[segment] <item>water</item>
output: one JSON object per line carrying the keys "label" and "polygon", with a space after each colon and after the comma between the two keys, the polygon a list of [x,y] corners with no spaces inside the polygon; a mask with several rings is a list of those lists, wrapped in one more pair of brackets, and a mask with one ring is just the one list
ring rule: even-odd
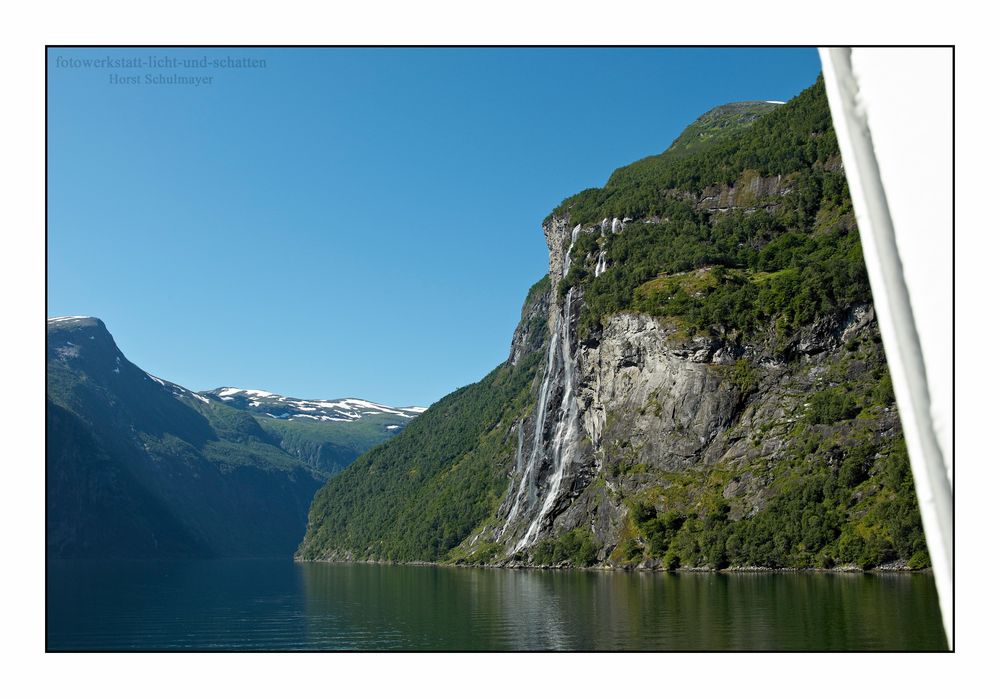
{"label": "water", "polygon": [[577,412],[575,375],[570,327],[570,313],[574,289],[570,288],[567,294],[564,306],[560,312],[562,316],[562,380],[560,384],[563,394],[557,418],[555,434],[552,441],[552,460],[555,470],[548,478],[546,495],[538,512],[531,522],[524,536],[515,548],[515,552],[536,541],[541,524],[552,509],[560,492],[568,461],[572,459],[577,436]]}
{"label": "water", "polygon": [[[524,472],[524,476],[521,478],[520,485],[511,507],[503,525],[496,539],[498,540],[502,539],[511,522],[515,519],[519,509],[519,503],[524,491],[527,482],[528,474],[524,469],[523,453],[524,435],[524,420],[522,419],[518,424],[518,442],[516,456],[516,461],[515,474]],[[472,542],[473,544],[479,538],[478,533]],[[543,381],[543,391],[545,386]]]}
{"label": "water", "polygon": [[[496,538],[500,541],[521,509],[525,499],[525,510],[537,504],[539,493],[533,489],[526,491],[526,485],[537,480],[541,467],[547,464],[553,469],[544,482],[545,494],[538,509],[531,517],[526,531],[509,553],[516,553],[537,540],[540,527],[554,505],[560,493],[568,462],[574,457],[577,434],[577,414],[573,340],[571,325],[571,314],[574,290],[571,286],[561,307],[557,307],[555,326],[550,342],[547,362],[535,409],[536,423],[531,453],[504,524]],[[562,398],[554,419],[555,435],[547,447],[543,442],[543,429],[549,412],[548,397],[553,374],[557,379],[556,389],[562,391]],[[581,229],[579,223],[572,231],[570,243],[565,253],[562,268],[562,278],[566,277],[570,268],[572,251]],[[518,471],[522,468],[521,453],[523,443],[519,440]]]}
{"label": "water", "polygon": [[[523,472],[517,492],[497,539],[501,540],[509,527],[520,511],[522,501],[526,498],[531,478],[537,476],[537,465],[543,442],[543,434],[548,396],[558,342],[559,333],[552,333],[547,354],[547,362],[543,377],[536,408],[536,416],[532,448],[526,469],[523,462],[522,454],[523,448],[523,421],[519,426],[519,438],[517,460],[517,472]],[[557,320],[557,329],[561,320],[561,315]],[[530,492],[531,497],[536,497],[536,493]]]}
{"label": "water", "polygon": [[505,570],[311,563],[282,560],[216,560],[208,561],[49,562],[48,572],[47,645],[49,650],[186,650],[943,650],[946,646],[931,575],[841,575],[805,573],[711,575],[552,570]]}
{"label": "water", "polygon": [[598,277],[607,270],[606,250],[601,249],[596,265],[594,275]]}

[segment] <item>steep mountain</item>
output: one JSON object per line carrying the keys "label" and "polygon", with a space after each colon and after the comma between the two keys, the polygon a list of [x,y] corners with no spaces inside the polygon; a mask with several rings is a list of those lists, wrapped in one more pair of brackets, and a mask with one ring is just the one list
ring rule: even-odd
{"label": "steep mountain", "polygon": [[402,436],[364,455],[316,493],[300,559],[420,560],[502,565],[588,565],[665,568],[888,566],[925,567],[928,561],[900,426],[822,80],[786,104],[731,105],[708,112],[666,151],[613,172],[606,185],[568,198],[542,223],[549,253],[549,275],[529,295],[508,361],[483,380],[442,399]]}
{"label": "steep mountain", "polygon": [[[248,403],[242,410],[214,396],[201,395],[147,373],[127,360],[100,319],[87,317],[51,318],[47,324],[47,550],[52,557],[265,556],[290,554],[301,539],[311,498],[329,473],[352,459],[369,446],[391,437],[396,431],[385,427],[405,424],[411,412],[397,411],[369,416],[345,409],[344,423],[256,416]],[[294,401],[304,411],[306,401]]]}
{"label": "steep mountain", "polygon": [[337,486],[326,487],[316,495],[310,514],[310,531],[300,553],[307,558],[330,557],[324,542],[335,538],[339,542],[337,556],[343,559],[438,560],[467,536],[469,531],[496,510],[502,500],[517,442],[511,439],[510,424],[531,409],[534,392],[531,386],[536,377],[546,330],[539,313],[548,306],[549,282],[545,278],[529,292],[511,351],[511,358],[478,383],[455,391],[430,407],[424,415],[393,440],[371,450],[333,478]]}

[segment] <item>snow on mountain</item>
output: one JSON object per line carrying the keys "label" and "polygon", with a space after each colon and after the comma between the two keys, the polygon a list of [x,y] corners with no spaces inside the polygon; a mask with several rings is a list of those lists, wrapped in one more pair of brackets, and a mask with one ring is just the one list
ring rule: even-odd
{"label": "snow on mountain", "polygon": [[57,324],[73,321],[82,320],[91,320],[96,319],[89,316],[60,316],[58,317],[48,318],[46,323]]}
{"label": "snow on mountain", "polygon": [[347,398],[335,400],[309,400],[283,396],[264,390],[223,387],[201,393],[206,397],[220,400],[229,404],[265,414],[276,419],[307,419],[319,421],[334,421],[347,422],[360,420],[367,415],[391,415],[408,420],[425,411],[425,407],[412,406],[408,407],[394,407],[355,398]]}
{"label": "snow on mountain", "polygon": [[[171,391],[176,397],[189,397],[194,398],[204,403],[209,403],[209,399],[198,393],[191,391],[184,387],[157,377],[145,371],[146,377]],[[118,369],[114,370],[117,374]]]}

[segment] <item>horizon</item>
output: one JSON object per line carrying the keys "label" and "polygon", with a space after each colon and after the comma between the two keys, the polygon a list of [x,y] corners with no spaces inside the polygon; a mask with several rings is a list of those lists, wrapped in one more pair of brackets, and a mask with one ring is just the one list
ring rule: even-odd
{"label": "horizon", "polygon": [[[666,149],[689,123],[714,107],[736,101],[787,101],[813,83],[820,71],[815,49],[192,49],[49,49],[47,316],[93,316],[102,320],[124,354],[140,368],[197,392],[231,386],[315,399],[354,397],[385,405],[428,406],[459,387],[478,381],[506,358],[527,288],[547,272],[548,256],[540,229],[542,219],[567,196],[604,183],[615,169]],[[59,67],[60,59],[140,58],[148,55],[262,59],[265,68],[219,67],[210,85],[120,84],[110,78],[130,69]],[[552,93],[551,85],[569,89],[571,97]]]}

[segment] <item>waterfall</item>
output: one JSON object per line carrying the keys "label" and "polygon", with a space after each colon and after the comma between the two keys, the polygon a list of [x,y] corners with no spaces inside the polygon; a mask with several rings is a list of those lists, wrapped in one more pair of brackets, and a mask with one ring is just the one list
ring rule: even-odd
{"label": "waterfall", "polygon": [[577,404],[575,398],[575,374],[572,353],[572,335],[569,318],[574,288],[569,289],[562,312],[561,335],[562,381],[563,394],[558,414],[556,430],[550,448],[554,470],[549,476],[546,483],[546,494],[541,506],[531,522],[525,534],[514,548],[514,553],[534,542],[537,537],[539,527],[554,505],[561,487],[567,464],[572,458],[577,437]]}
{"label": "waterfall", "polygon": [[[568,465],[572,460],[578,435],[575,375],[573,359],[573,336],[570,317],[575,288],[570,288],[562,307],[557,308],[553,332],[549,342],[546,364],[536,406],[532,445],[527,460],[523,460],[523,421],[520,428],[516,472],[520,474],[519,485],[502,527],[496,538],[500,541],[520,514],[534,512],[525,533],[508,553],[513,554],[536,541],[542,523],[555,505]],[[571,262],[571,253],[581,228],[578,224],[572,232],[570,243],[563,258],[562,277],[567,275]],[[555,426],[553,437],[546,445],[544,438],[545,423],[550,419]],[[560,404],[551,410],[548,402],[554,390],[562,389]],[[537,486],[539,475],[547,464],[550,471],[542,487]]]}
{"label": "waterfall", "polygon": [[516,496],[497,539],[500,540],[520,511],[531,476],[536,473],[541,455],[547,402],[552,378],[560,334],[558,330],[562,323],[561,313],[557,318],[557,331],[553,333],[548,349],[546,366],[538,398],[532,448],[527,463],[527,467],[523,466],[522,452],[523,422],[519,440],[518,461],[518,471],[523,471]]}
{"label": "waterfall", "polygon": [[[522,473],[519,487],[513,503],[502,527],[496,539],[498,540],[502,539],[510,524],[514,520],[520,509],[520,505],[527,483],[529,470],[524,470],[523,451],[523,427],[524,423],[523,420],[519,422],[518,433],[517,462],[515,473]],[[537,420],[535,442],[529,462],[535,459],[535,450],[539,441],[539,433],[544,420]],[[543,383],[543,389],[548,390],[545,384],[547,378]]]}
{"label": "waterfall", "polygon": [[565,277],[569,270],[571,258],[571,253],[577,239],[582,228],[582,224],[578,224],[572,231],[570,244],[567,249],[564,258],[562,272],[562,276]]}
{"label": "waterfall", "polygon": [[524,422],[523,419],[518,422],[518,440],[516,464],[516,471],[519,472],[523,469],[523,426]]}
{"label": "waterfall", "polygon": [[599,255],[594,273],[595,277],[598,277],[607,270],[606,250],[602,249]]}

